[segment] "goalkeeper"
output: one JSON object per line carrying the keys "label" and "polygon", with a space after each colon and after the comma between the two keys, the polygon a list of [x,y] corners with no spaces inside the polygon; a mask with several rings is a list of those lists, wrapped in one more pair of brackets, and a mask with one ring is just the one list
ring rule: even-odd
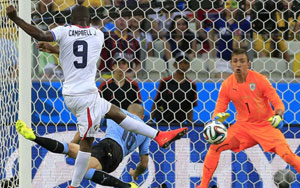
{"label": "goalkeeper", "polygon": [[214,120],[222,122],[230,115],[225,112],[230,102],[232,101],[237,111],[236,118],[236,123],[229,127],[226,140],[220,144],[216,145],[211,145],[205,158],[201,183],[197,188],[208,188],[209,183],[218,164],[221,152],[227,150],[238,152],[256,145],[256,144],[260,144],[265,152],[272,152],[278,155],[289,164],[294,167],[297,172],[300,173],[300,158],[292,152],[285,138],[280,129],[283,125],[282,119],[285,108],[283,103],[273,87],[266,77],[254,71],[249,70],[250,64],[246,50],[240,49],[235,49],[232,54],[231,65],[234,73],[223,82],[221,86],[215,110],[213,116]]}
{"label": "goalkeeper", "polygon": [[[150,138],[131,132],[125,130],[111,119],[107,119],[107,128],[105,137],[100,142],[93,146],[92,151],[91,158],[88,166],[88,170],[85,176],[85,178],[101,185],[123,188],[138,188],[134,183],[126,183],[108,174],[116,169],[122,161],[125,156],[132,152],[137,148],[139,148],[140,161],[135,170],[131,169],[129,173],[136,181],[140,174],[141,174],[147,169],[148,163],[148,158],[150,142]],[[72,142],[76,142],[74,143],[63,143],[49,138],[36,136],[33,131],[26,126],[25,123],[19,120],[16,124],[17,130],[24,137],[40,145],[50,151],[56,153],[67,154],[69,157],[76,158],[79,148],[79,144],[74,144],[80,141],[79,131],[75,136]],[[128,111],[122,110],[129,116],[139,121],[144,118],[144,110],[142,106],[138,104],[132,104],[128,107]]]}

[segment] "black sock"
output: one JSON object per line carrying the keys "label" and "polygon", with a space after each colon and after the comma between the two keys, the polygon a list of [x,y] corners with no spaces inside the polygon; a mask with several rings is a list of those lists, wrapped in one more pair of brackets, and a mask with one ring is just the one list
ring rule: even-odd
{"label": "black sock", "polygon": [[32,140],[49,151],[53,152],[54,153],[64,153],[64,144],[56,140],[51,139],[49,138],[36,136],[36,139],[34,140]]}
{"label": "black sock", "polygon": [[102,185],[107,186],[111,186],[121,188],[129,188],[131,187],[130,184],[126,183],[122,181],[117,178],[114,177],[103,171],[96,170],[92,169],[89,169],[92,171],[88,171],[87,174],[90,173],[94,173],[92,174],[94,175],[90,174],[91,177],[91,175],[93,176],[91,178],[88,178],[86,174],[86,178],[91,180],[96,183]]}

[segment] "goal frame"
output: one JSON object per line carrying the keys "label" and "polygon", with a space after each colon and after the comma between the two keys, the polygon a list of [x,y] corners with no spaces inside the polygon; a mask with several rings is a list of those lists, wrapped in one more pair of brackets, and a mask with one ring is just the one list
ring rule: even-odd
{"label": "goal frame", "polygon": [[[31,45],[31,37],[27,34],[21,29],[19,29],[19,41],[18,45],[19,49],[19,56],[18,60],[19,64],[19,113],[18,115],[19,119],[23,120],[27,125],[31,127],[31,90],[32,86],[31,73],[31,48],[27,48]],[[21,136],[19,136],[19,188],[32,188],[31,180],[32,182],[32,172],[31,145],[30,141],[27,140]],[[19,2],[19,16],[23,19],[28,23],[31,23],[31,0],[23,0]]]}

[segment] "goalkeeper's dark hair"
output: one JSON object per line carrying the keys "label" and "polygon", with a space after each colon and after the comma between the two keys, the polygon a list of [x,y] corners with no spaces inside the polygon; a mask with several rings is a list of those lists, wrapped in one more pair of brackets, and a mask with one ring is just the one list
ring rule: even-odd
{"label": "goalkeeper's dark hair", "polygon": [[249,61],[249,57],[246,49],[242,48],[235,48],[237,49],[233,49],[232,54],[232,58],[234,55],[238,55],[245,54],[247,58],[248,63]]}

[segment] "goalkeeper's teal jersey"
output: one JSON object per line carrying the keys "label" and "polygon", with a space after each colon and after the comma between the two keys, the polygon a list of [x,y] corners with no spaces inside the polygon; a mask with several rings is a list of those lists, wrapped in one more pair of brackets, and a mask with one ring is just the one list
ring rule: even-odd
{"label": "goalkeeper's teal jersey", "polygon": [[[123,158],[127,155],[132,152],[137,148],[139,149],[139,155],[149,154],[150,138],[147,137],[142,135],[136,134],[137,133],[127,131],[124,129],[118,124],[112,120],[108,119],[107,120],[107,125],[106,134],[104,138],[109,138],[114,140],[120,145],[123,150]],[[122,111],[125,113],[132,118],[133,118],[139,121],[144,122],[137,116],[132,114],[125,110]]]}

